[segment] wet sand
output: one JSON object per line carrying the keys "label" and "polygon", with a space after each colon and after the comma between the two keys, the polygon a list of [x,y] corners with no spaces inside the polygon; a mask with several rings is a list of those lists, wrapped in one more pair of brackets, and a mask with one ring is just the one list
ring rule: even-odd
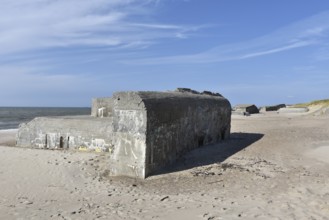
{"label": "wet sand", "polygon": [[11,147],[14,143],[15,130],[0,132],[0,211],[0,219],[210,219],[328,219],[329,213],[329,117],[322,116],[262,114],[248,117],[236,116],[232,117],[232,134],[230,140],[214,145],[201,148],[189,153],[172,166],[145,180],[121,177],[109,177],[108,173],[107,154],[30,149]]}

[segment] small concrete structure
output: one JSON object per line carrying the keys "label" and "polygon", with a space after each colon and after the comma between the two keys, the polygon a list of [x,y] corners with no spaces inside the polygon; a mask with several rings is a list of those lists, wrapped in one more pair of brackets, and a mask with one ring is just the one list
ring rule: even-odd
{"label": "small concrete structure", "polygon": [[249,104],[239,104],[241,105],[236,105],[233,109],[233,114],[244,115],[255,114],[259,113],[259,109],[255,106],[257,105]]}
{"label": "small concrete structure", "polygon": [[260,108],[260,112],[276,111],[277,111],[282,108],[284,108],[287,106],[284,104],[279,104],[277,105],[269,106],[265,106]]}
{"label": "small concrete structure", "polygon": [[280,108],[278,112],[281,113],[305,113],[309,111],[310,110],[306,107],[288,107],[284,108]]}
{"label": "small concrete structure", "polygon": [[180,89],[173,92],[117,92],[110,98],[98,98],[93,100],[91,116],[37,118],[26,124],[20,126],[17,136],[17,146],[51,149],[77,149],[91,151],[104,151],[110,154],[109,168],[112,175],[121,175],[144,178],[163,167],[173,162],[184,153],[201,146],[214,143],[229,138],[231,117],[231,106],[228,100],[219,94],[208,92],[200,93],[187,89]]}

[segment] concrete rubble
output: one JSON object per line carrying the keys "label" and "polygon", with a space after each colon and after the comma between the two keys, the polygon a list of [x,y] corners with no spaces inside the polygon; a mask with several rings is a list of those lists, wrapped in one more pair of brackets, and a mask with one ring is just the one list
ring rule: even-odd
{"label": "concrete rubble", "polygon": [[106,152],[110,155],[109,168],[111,175],[121,175],[142,178],[146,177],[167,165],[172,163],[178,158],[187,152],[201,146],[215,143],[230,137],[231,109],[230,102],[219,94],[206,91],[202,93],[189,89],[180,88],[175,91],[161,92],[118,92],[107,98],[97,98],[93,100],[91,116],[44,117],[35,119],[28,123],[20,126],[17,136],[17,146],[50,149],[61,149]]}

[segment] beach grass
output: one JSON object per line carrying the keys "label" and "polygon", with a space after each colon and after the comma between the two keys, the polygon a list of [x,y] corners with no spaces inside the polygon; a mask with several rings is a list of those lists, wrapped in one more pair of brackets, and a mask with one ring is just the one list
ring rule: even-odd
{"label": "beach grass", "polygon": [[318,105],[320,105],[324,107],[325,107],[329,106],[329,99],[324,99],[322,100],[317,100],[306,103],[302,103],[296,104],[292,107],[299,107],[297,108],[308,107]]}

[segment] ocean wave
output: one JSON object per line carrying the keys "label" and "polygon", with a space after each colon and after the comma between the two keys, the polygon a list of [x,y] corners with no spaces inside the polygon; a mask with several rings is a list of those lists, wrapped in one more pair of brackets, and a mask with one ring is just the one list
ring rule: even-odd
{"label": "ocean wave", "polygon": [[16,132],[19,130],[17,129],[0,129],[0,133],[9,133]]}

